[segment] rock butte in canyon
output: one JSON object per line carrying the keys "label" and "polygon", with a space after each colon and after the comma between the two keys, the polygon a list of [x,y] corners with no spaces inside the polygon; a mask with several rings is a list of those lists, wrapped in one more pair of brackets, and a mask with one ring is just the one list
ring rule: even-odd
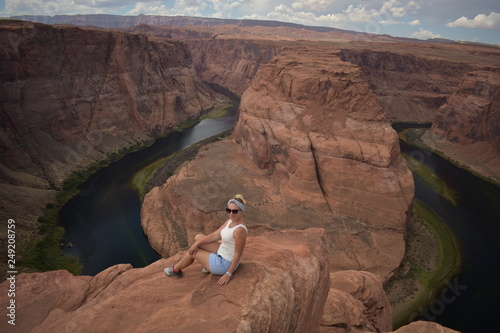
{"label": "rock butte in canyon", "polygon": [[[153,247],[166,258],[143,268],[133,269],[128,265],[116,265],[94,277],[72,275],[64,271],[18,275],[19,322],[25,331],[55,331],[92,327],[104,332],[121,325],[119,330],[135,332],[152,331],[173,325],[181,332],[198,329],[217,331],[221,327],[240,332],[261,331],[298,332],[391,331],[391,308],[381,287],[398,267],[404,254],[405,221],[413,198],[413,180],[400,154],[397,135],[388,121],[434,121],[428,135],[450,151],[470,152],[460,161],[482,158],[488,163],[491,178],[498,177],[498,136],[499,48],[491,46],[407,42],[348,41],[345,36],[289,28],[241,27],[159,27],[141,25],[122,31],[0,21],[1,126],[0,133],[2,224],[15,215],[22,235],[36,234],[37,218],[46,203],[54,198],[56,186],[69,174],[105,157],[111,151],[153,138],[218,103],[222,98],[202,81],[218,83],[241,95],[241,103],[233,137],[206,146],[174,175],[146,195],[142,210],[142,225]],[[222,210],[229,195],[242,192],[249,200],[246,219],[251,235],[241,269],[227,288],[216,288],[214,277],[201,274],[199,265],[186,270],[186,279],[166,280],[161,270],[178,258],[195,233],[213,231],[226,217]],[[417,322],[401,328],[397,332],[452,331],[433,323]],[[482,151],[466,149],[471,145],[481,145]],[[478,126],[464,126],[472,118]]]}

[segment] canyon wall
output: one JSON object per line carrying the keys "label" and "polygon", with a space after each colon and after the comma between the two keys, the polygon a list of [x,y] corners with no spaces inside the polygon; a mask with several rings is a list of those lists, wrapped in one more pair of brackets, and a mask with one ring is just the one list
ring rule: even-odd
{"label": "canyon wall", "polygon": [[150,41],[147,36],[65,27],[55,27],[26,23],[15,23],[4,21],[2,27],[2,78],[1,115],[2,161],[6,167],[45,177],[56,184],[76,167],[81,167],[123,147],[147,140],[172,128],[184,120],[196,118],[201,112],[213,106],[216,95],[198,79],[191,65],[191,57],[186,45],[175,41]]}
{"label": "canyon wall", "polygon": [[226,39],[211,39],[209,40],[187,40],[186,43],[190,48],[193,58],[193,63],[199,76],[205,80],[211,82],[221,85],[241,96],[261,68],[266,64],[276,55],[280,53],[282,47],[276,43],[261,41]]}
{"label": "canyon wall", "polygon": [[18,21],[0,21],[0,189],[2,226],[10,218],[15,218],[20,232],[18,245],[21,249],[37,225],[36,220],[47,203],[55,198],[55,190],[71,173],[86,167],[121,149],[142,143],[170,130],[183,121],[196,118],[222,98],[197,77],[188,47],[179,41],[151,39],[143,35],[68,27],[57,27]]}
{"label": "canyon wall", "polygon": [[438,111],[431,130],[435,134],[452,142],[464,145],[472,144],[480,141],[488,143],[500,149],[500,70],[498,73],[482,71],[470,72],[463,76],[459,86],[454,93]]}
{"label": "canyon wall", "polygon": [[489,71],[473,71],[465,74],[455,92],[438,111],[430,131],[424,134],[422,138],[424,143],[432,149],[440,152],[451,159],[499,184],[500,184],[500,67],[497,72]]}
{"label": "canyon wall", "polygon": [[366,79],[377,96],[386,113],[388,120],[395,122],[433,122],[438,108],[446,103],[448,97],[454,93],[465,74],[473,70],[489,68],[494,64],[494,59],[488,59],[488,47],[484,50],[467,46],[459,47],[442,45],[438,48],[434,48],[428,45],[408,44],[398,45],[398,50],[381,50],[369,48],[343,48],[340,53],[341,59],[359,65],[363,70]]}
{"label": "canyon wall", "polygon": [[182,28],[170,26],[153,26],[141,24],[124,30],[130,32],[165,38],[165,37],[183,41],[190,49],[194,66],[199,77],[206,81],[221,85],[241,96],[259,70],[285,47],[290,45],[290,41],[284,40],[279,42],[257,37],[258,31],[239,29],[233,26],[212,29],[206,28],[201,29],[196,27]]}
{"label": "canyon wall", "polygon": [[[406,122],[429,123],[433,122],[438,108],[446,103],[447,99],[455,92],[464,75],[470,71],[481,70],[491,72],[498,72],[498,50],[495,46],[464,44],[453,44],[411,43],[406,40],[399,41],[397,48],[391,43],[370,43],[359,41],[352,37],[350,42],[341,42],[333,36],[320,32],[309,31],[305,33],[303,29],[271,28],[255,26],[247,27],[237,26],[196,27],[156,26],[141,24],[125,30],[154,36],[178,39],[189,45],[198,74],[205,80],[220,84],[241,95],[246,89],[260,68],[276,55],[286,50],[307,47],[314,47],[323,44],[339,55],[342,60],[359,66],[363,70],[364,79],[377,97],[389,122]],[[322,42],[312,40],[321,38]]]}

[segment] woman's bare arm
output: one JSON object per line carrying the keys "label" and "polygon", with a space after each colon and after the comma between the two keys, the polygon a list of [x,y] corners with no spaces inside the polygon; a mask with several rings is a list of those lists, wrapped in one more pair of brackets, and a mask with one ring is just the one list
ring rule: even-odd
{"label": "woman's bare arm", "polygon": [[[243,228],[237,228],[233,233],[235,240],[235,255],[231,264],[227,271],[231,274],[235,271],[240,260],[242,256],[246,243],[247,235],[247,231]],[[224,285],[228,283],[231,277],[229,275],[223,274],[216,284],[220,285]]]}
{"label": "woman's bare arm", "polygon": [[190,247],[189,252],[192,255],[196,253],[200,245],[209,243],[217,241],[221,239],[221,235],[220,234],[221,230],[225,227],[229,220],[228,220],[218,229],[210,234],[202,238],[198,241],[196,242]]}

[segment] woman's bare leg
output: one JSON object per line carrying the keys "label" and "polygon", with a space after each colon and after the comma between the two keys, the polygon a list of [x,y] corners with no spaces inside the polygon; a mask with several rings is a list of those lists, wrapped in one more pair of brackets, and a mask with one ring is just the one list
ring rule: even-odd
{"label": "woman's bare leg", "polygon": [[[195,259],[199,261],[206,269],[210,271],[209,262],[209,257],[210,253],[217,253],[218,247],[219,249],[220,243],[218,242],[210,242],[212,243],[207,243],[200,246],[196,254],[193,255],[187,254],[177,263],[174,266],[174,270],[178,271],[189,266],[193,263]],[[194,239],[197,241],[206,236],[202,234],[197,234]]]}
{"label": "woman's bare leg", "polygon": [[200,249],[194,255],[186,254],[179,262],[174,265],[174,269],[177,271],[181,270],[189,266],[193,263],[195,259],[204,267],[209,270],[210,270],[209,263],[209,257],[211,253],[202,249]]}

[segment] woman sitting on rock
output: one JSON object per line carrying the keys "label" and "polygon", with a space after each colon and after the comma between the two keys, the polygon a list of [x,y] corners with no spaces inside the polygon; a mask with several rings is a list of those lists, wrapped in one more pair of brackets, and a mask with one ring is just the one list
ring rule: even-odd
{"label": "woman sitting on rock", "polygon": [[222,275],[217,284],[221,286],[228,283],[238,266],[243,253],[248,232],[243,220],[243,213],[246,203],[242,195],[237,195],[228,201],[226,211],[229,215],[229,219],[217,230],[209,235],[197,234],[195,237],[195,242],[190,248],[185,256],[178,262],[164,270],[166,275],[176,277],[183,277],[182,269],[192,264],[195,259],[199,262],[211,273],[217,275]]}

